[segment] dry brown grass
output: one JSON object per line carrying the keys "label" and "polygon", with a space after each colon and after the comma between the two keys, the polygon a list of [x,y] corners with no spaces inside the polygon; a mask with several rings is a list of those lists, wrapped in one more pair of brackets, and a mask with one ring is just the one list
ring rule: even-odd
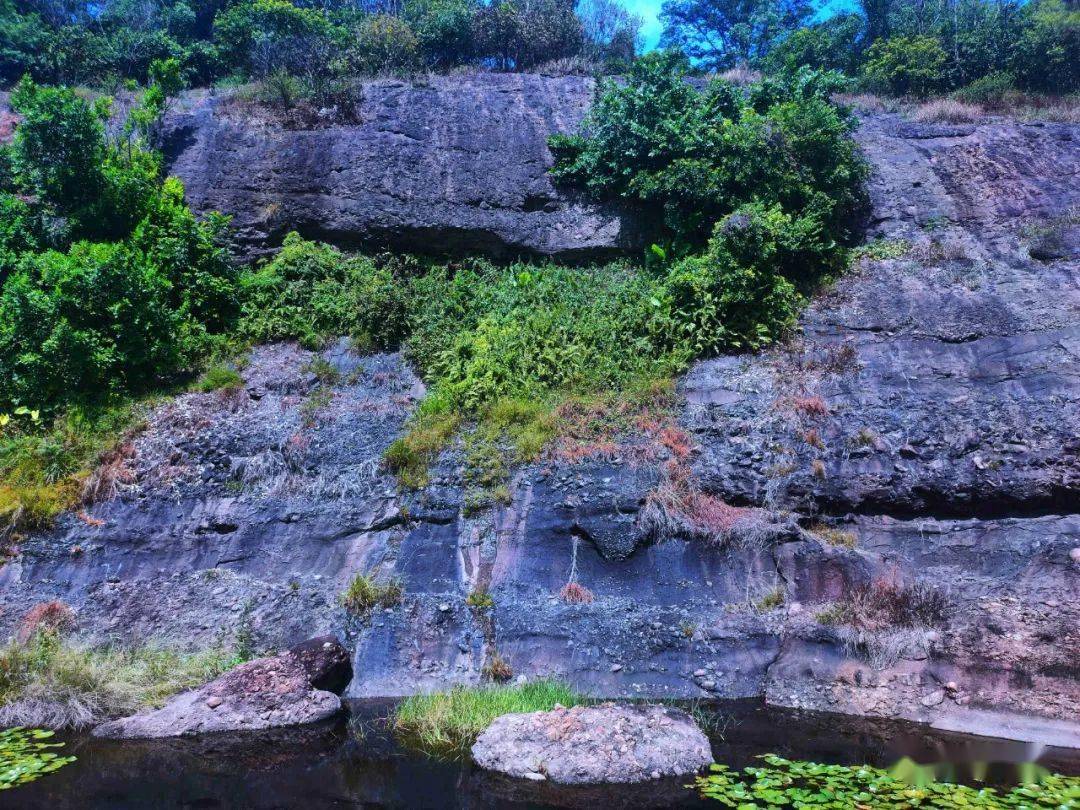
{"label": "dry brown grass", "polygon": [[823,417],[829,415],[829,408],[821,396],[805,396],[803,397],[796,397],[793,403],[795,410],[804,415],[815,417]]}
{"label": "dry brown grass", "polygon": [[135,446],[131,440],[127,440],[102,454],[97,465],[84,480],[81,495],[83,503],[88,505],[110,500],[117,495],[121,486],[135,483],[136,475],[133,465],[135,454]]}
{"label": "dry brown grass", "polygon": [[752,69],[747,64],[741,64],[737,66],[724,71],[716,75],[717,79],[729,82],[738,86],[745,86],[761,81],[762,75],[759,71]]}
{"label": "dry brown grass", "polygon": [[496,651],[492,653],[487,663],[483,669],[483,674],[491,680],[497,682],[503,683],[509,681],[513,676],[513,670],[509,663]]}
{"label": "dry brown grass", "polygon": [[964,102],[951,98],[940,98],[929,101],[918,106],[910,115],[913,120],[924,123],[975,123],[982,119],[985,113],[981,106]]}
{"label": "dry brown grass", "polygon": [[589,589],[575,582],[568,582],[560,591],[559,596],[564,601],[573,604],[591,604],[594,600],[594,595]]}
{"label": "dry brown grass", "polygon": [[946,622],[949,611],[949,599],[943,591],[924,583],[903,584],[886,580],[878,580],[868,586],[857,588],[819,617],[824,623],[848,625],[860,629],[871,631],[900,627],[907,628],[924,628],[942,626]]}
{"label": "dry brown grass", "polygon": [[21,619],[15,636],[20,644],[24,644],[38,632],[44,632],[61,635],[67,633],[75,627],[75,613],[68,605],[58,599],[39,603],[32,607]]}
{"label": "dry brown grass", "polygon": [[661,481],[649,495],[639,515],[638,529],[646,535],[661,540],[677,537],[700,540],[713,545],[723,545],[738,538],[752,544],[763,540],[768,536],[771,526],[763,509],[733,506],[718,496],[703,492],[687,466],[671,459],[664,465]]}

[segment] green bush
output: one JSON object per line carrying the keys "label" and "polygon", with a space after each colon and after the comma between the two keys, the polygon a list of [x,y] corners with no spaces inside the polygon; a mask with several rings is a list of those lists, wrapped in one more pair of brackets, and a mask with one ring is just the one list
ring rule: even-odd
{"label": "green bush", "polygon": [[665,279],[663,300],[669,313],[670,326],[664,322],[665,330],[687,344],[696,356],[712,354],[725,349],[757,348],[776,340],[795,318],[802,299],[789,279],[798,273],[800,260],[813,253],[805,244],[818,236],[812,223],[810,233],[806,232],[807,221],[794,221],[777,206],[769,209],[755,205],[747,206],[719,222],[705,254],[684,259],[673,266]]}
{"label": "green bush", "polygon": [[581,186],[598,198],[620,198],[638,203],[643,212],[661,211],[661,228],[682,250],[704,243],[716,222],[748,202],[778,203],[792,216],[812,215],[835,241],[842,240],[861,200],[865,167],[850,135],[855,122],[828,99],[837,86],[833,76],[804,70],[791,77],[769,80],[750,87],[747,92],[717,79],[700,91],[685,80],[689,65],[676,54],[661,53],[646,56],[636,62],[625,85],[607,82],[582,127],[583,135],[553,137],[550,144],[555,158],[553,174],[558,181]]}
{"label": "green bush", "polygon": [[480,734],[495,718],[504,714],[549,711],[557,704],[568,708],[583,703],[584,699],[564,684],[551,680],[541,680],[512,686],[457,687],[449,691],[407,697],[396,707],[394,715],[394,730],[407,741],[430,753],[442,755],[465,754]]}
{"label": "green bush", "polygon": [[296,233],[290,233],[279,252],[269,263],[241,277],[243,308],[239,329],[243,336],[254,341],[297,340],[309,347],[317,347],[331,336],[350,335],[361,346],[392,348],[403,338],[405,327],[405,300],[402,287],[389,268],[377,266],[372,260],[361,256],[346,256],[330,246],[305,240]]}
{"label": "green bush", "polygon": [[916,35],[912,36],[900,36],[874,42],[869,49],[863,71],[863,80],[872,89],[897,95],[911,95],[924,97],[945,86],[945,68],[948,57],[940,42],[932,36]]}
{"label": "green bush", "polygon": [[61,215],[69,215],[96,201],[101,194],[105,183],[103,168],[106,156],[102,106],[93,107],[66,87],[40,87],[27,77],[17,85],[11,97],[12,108],[22,116],[14,138],[12,157],[13,169],[19,185]]}
{"label": "green bush", "polygon": [[363,19],[356,30],[356,40],[351,53],[351,61],[361,72],[374,75],[407,73],[419,68],[421,55],[420,44],[416,34],[406,20],[389,14],[375,14]]}
{"label": "green bush", "polygon": [[1074,93],[1080,90],[1080,9],[1061,0],[1035,0],[1023,6],[1020,14],[1023,22],[1013,45],[1010,62],[1012,70],[1026,89],[1055,93]]}
{"label": "green bush", "polygon": [[990,105],[1000,104],[1015,87],[1015,77],[1011,74],[1003,72],[993,72],[979,78],[955,92],[955,97],[967,103]]}
{"label": "green bush", "polygon": [[478,261],[451,274],[438,267],[412,283],[408,355],[436,386],[430,397],[442,407],[475,411],[503,397],[543,398],[560,391],[619,387],[637,379],[669,373],[685,361],[685,356],[656,340],[652,320],[661,315],[653,279],[626,265],[599,266],[587,272],[555,265],[513,265],[503,268]]}

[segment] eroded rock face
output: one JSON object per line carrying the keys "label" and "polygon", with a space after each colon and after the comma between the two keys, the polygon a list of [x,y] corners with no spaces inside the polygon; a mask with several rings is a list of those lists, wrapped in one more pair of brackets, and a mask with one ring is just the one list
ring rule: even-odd
{"label": "eroded rock face", "polygon": [[[1080,126],[999,122],[961,127],[922,126],[884,115],[864,120],[858,136],[873,167],[871,237],[886,240],[806,310],[797,340],[773,352],[699,362],[680,382],[679,443],[651,433],[578,462],[556,457],[514,473],[509,505],[469,510],[460,455],[446,453],[424,492],[403,494],[379,462],[424,390],[399,355],[355,356],[344,342],[322,353],[341,379],[324,387],[308,369],[313,354],[285,345],[256,349],[239,393],[185,395],[153,412],[147,430],[134,438],[118,496],[23,542],[21,557],[0,569],[0,627],[10,631],[30,605],[55,598],[72,605],[86,640],[159,638],[204,647],[248,628],[262,647],[280,648],[316,633],[340,632],[355,654],[348,696],[389,696],[479,681],[496,652],[518,676],[560,676],[590,694],[613,697],[761,697],[787,705],[991,729],[980,711],[1072,720],[1079,697],[1080,483],[1080,261],[1068,212],[1080,204]],[[839,600],[881,581],[926,584],[946,592],[946,615],[929,626],[859,628],[820,620]],[[683,462],[709,497],[704,515],[731,521],[725,532],[688,532],[655,517],[655,496],[678,443],[691,448]],[[336,599],[357,571],[402,583],[401,603],[348,616]],[[492,595],[491,608],[465,604],[476,589]],[[588,596],[565,598],[567,584],[580,586]]]}
{"label": "eroded rock face", "polygon": [[468,77],[434,77],[424,82],[378,81],[365,84],[359,124],[296,131],[254,122],[224,94],[202,91],[185,94],[168,114],[161,137],[170,172],[184,181],[189,203],[198,211],[215,209],[232,215],[238,244],[246,256],[256,255],[279,244],[288,230],[343,245],[426,253],[508,257],[518,255],[550,256],[573,261],[616,255],[638,244],[642,236],[622,212],[555,188],[546,172],[552,161],[545,141],[550,133],[574,130],[592,101],[592,79],[511,74],[482,74]]}
{"label": "eroded rock face", "polygon": [[557,708],[553,711],[504,715],[498,718],[481,734],[472,748],[472,757],[480,767],[518,778],[548,780],[562,784],[634,783],[696,773],[713,762],[709,740],[683,710],[668,707],[639,705],[618,705],[609,703],[590,707]]}
{"label": "eroded rock face", "polygon": [[277,655],[248,662],[237,667],[198,689],[174,696],[161,708],[103,724],[94,730],[94,736],[113,738],[152,738],[186,736],[221,731],[245,731],[304,724],[327,719],[341,710],[341,703],[336,694],[315,686],[320,683],[340,683],[344,666],[348,664],[348,652],[332,638],[318,638]]}

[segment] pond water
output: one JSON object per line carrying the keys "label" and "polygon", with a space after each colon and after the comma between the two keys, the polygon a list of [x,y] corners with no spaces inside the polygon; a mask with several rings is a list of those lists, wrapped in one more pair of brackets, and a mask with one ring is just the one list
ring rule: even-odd
{"label": "pond water", "polygon": [[[76,808],[83,810],[130,808],[496,808],[597,807],[720,807],[700,800],[682,784],[685,780],[647,786],[573,790],[493,778],[463,762],[441,761],[401,747],[382,721],[392,710],[392,702],[353,702],[351,718],[317,726],[241,735],[213,735],[200,739],[147,742],[98,741],[84,736],[69,736],[63,753],[77,755],[77,761],[28,785],[0,793],[0,807],[24,810]],[[1015,782],[1018,763],[1035,762],[1051,770],[1071,775],[1080,774],[1080,752],[934,731],[921,726],[773,709],[751,702],[723,703],[705,707],[717,721],[711,730],[715,760],[739,768],[751,763],[756,755],[772,752],[788,758],[840,764],[866,763],[886,767],[906,758],[928,765],[948,781],[971,781],[976,772],[991,785]]]}

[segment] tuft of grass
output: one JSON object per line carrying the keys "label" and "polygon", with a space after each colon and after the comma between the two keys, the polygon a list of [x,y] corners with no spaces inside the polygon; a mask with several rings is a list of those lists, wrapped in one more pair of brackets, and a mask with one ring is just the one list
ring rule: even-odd
{"label": "tuft of grass", "polygon": [[575,582],[568,582],[559,592],[560,598],[564,601],[573,604],[591,604],[594,600],[594,595],[591,590]]}
{"label": "tuft of grass", "polygon": [[466,753],[477,737],[495,718],[504,714],[552,710],[557,705],[568,707],[584,703],[584,698],[571,690],[569,686],[556,680],[538,680],[522,685],[492,685],[470,688],[456,687],[448,691],[408,697],[397,706],[393,720],[394,730],[406,741],[430,753],[440,755],[461,755]]}
{"label": "tuft of grass", "polygon": [[926,102],[914,110],[911,116],[915,121],[926,123],[976,123],[984,117],[984,111],[981,106],[950,98],[940,98]]}
{"label": "tuft of grass", "polygon": [[209,367],[199,378],[195,385],[196,390],[203,393],[207,393],[219,390],[239,389],[244,383],[243,378],[235,368],[221,364],[216,364]]}
{"label": "tuft of grass", "polygon": [[785,598],[785,593],[782,587],[777,586],[766,594],[756,602],[755,607],[759,612],[767,612],[780,607],[784,604]]}
{"label": "tuft of grass", "polygon": [[62,639],[58,633],[41,630],[22,643],[14,639],[0,649],[0,727],[19,726],[54,728],[83,728],[114,718],[161,705],[172,694],[201,685],[243,661],[235,654],[220,648],[194,653],[184,653],[162,646],[151,645],[131,648],[112,647],[94,648],[76,645]]}
{"label": "tuft of grass", "polygon": [[367,616],[375,606],[390,607],[399,604],[403,596],[403,587],[399,580],[391,580],[385,583],[379,583],[370,575],[358,573],[354,575],[345,591],[339,597],[339,603],[349,612],[358,616]]}
{"label": "tuft of grass", "polygon": [[902,258],[910,252],[911,248],[910,243],[902,239],[894,240],[876,239],[857,248],[852,251],[852,262],[863,258],[875,261],[889,260]]}
{"label": "tuft of grass", "polygon": [[341,373],[334,365],[321,356],[317,356],[308,363],[305,370],[314,375],[320,384],[326,386],[332,386],[341,381]]}
{"label": "tuft of grass", "polygon": [[503,683],[508,682],[513,676],[513,670],[511,666],[502,656],[498,651],[494,651],[483,668],[483,674],[492,681]]}
{"label": "tuft of grass", "polygon": [[466,604],[471,607],[481,610],[486,610],[494,607],[494,600],[491,594],[485,589],[478,589],[471,592],[466,599]]}
{"label": "tuft of grass", "polygon": [[947,622],[950,606],[947,594],[934,586],[924,583],[902,584],[879,580],[868,586],[857,588],[840,601],[818,613],[816,618],[821,624],[844,625],[871,631],[892,628],[922,628],[942,626]]}
{"label": "tuft of grass", "polygon": [[96,500],[110,493],[115,487],[105,486],[93,472],[100,467],[110,467],[110,484],[115,483],[115,476],[122,474],[123,454],[110,453],[117,447],[125,433],[132,433],[138,425],[142,402],[129,401],[116,405],[89,407],[75,406],[57,416],[48,427],[36,422],[9,418],[0,428],[0,561],[14,553],[14,546],[20,533],[48,527],[59,514],[84,502]]}
{"label": "tuft of grass", "polygon": [[411,489],[419,489],[425,486],[429,479],[428,468],[454,436],[460,423],[460,416],[455,413],[429,413],[422,407],[412,419],[407,433],[390,444],[384,454],[384,461],[388,469],[397,475],[402,486]]}
{"label": "tuft of grass", "polygon": [[853,532],[819,523],[814,525],[809,528],[809,532],[824,542],[833,546],[847,548],[851,549],[856,547],[857,543],[857,535]]}

